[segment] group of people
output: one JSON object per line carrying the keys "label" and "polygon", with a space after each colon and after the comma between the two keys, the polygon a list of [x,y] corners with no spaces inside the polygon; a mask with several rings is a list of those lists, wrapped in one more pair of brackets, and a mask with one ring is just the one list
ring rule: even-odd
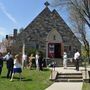
{"label": "group of people", "polygon": [[1,76],[3,65],[4,60],[6,63],[7,70],[7,74],[6,77],[11,79],[9,80],[12,81],[13,81],[13,77],[15,73],[19,73],[20,81],[21,79],[21,75],[22,69],[21,65],[22,67],[21,62],[21,55],[18,54],[17,56],[16,54],[14,58],[12,54],[10,53],[12,52],[8,52],[4,57],[0,51],[0,74]]}
{"label": "group of people", "polygon": [[35,54],[31,54],[29,58],[29,67],[31,70],[33,60],[35,60],[36,69],[39,70],[43,70],[43,55],[42,54],[37,52],[35,56],[33,55]]}
{"label": "group of people", "polygon": [[[28,67],[30,69],[32,68],[32,64],[34,60],[36,62],[34,63],[36,67],[37,70],[43,70],[43,61],[42,63],[43,58],[42,54],[38,52],[37,52],[35,56],[33,55],[35,54],[29,54],[31,55],[27,58],[24,54],[24,57],[22,54],[18,54],[14,56],[10,53],[12,52],[8,52],[4,57],[0,51],[0,74],[1,76],[3,65],[4,60],[6,63],[7,70],[7,74],[6,77],[11,79],[9,80],[12,81],[13,81],[13,78],[15,73],[19,73],[20,81],[21,79],[21,75],[22,77],[21,72],[22,74],[22,69],[25,69],[22,67]],[[27,60],[28,58],[28,62],[27,64]],[[23,60],[23,64],[22,62]]]}
{"label": "group of people", "polygon": [[[79,71],[79,62],[80,54],[78,50],[76,50],[73,58],[74,60],[75,66],[77,71]],[[68,57],[66,52],[64,52],[63,57],[63,66],[65,70],[67,67],[67,65]]]}
{"label": "group of people", "polygon": [[[10,78],[10,81],[13,81],[13,78],[15,73],[19,73],[20,81],[21,79],[22,74],[21,76],[22,70],[22,55],[20,54],[18,54],[14,56],[9,52],[8,52],[4,57],[0,51],[0,74],[1,76],[3,65],[3,61],[6,61],[7,71],[7,78]],[[28,65],[27,65],[30,70],[32,67],[32,63],[34,59],[35,61],[35,65],[37,70],[43,70],[43,55],[42,54],[37,52],[35,56],[33,55],[35,54],[29,54],[31,55],[27,58],[30,59],[28,61]],[[76,50],[76,51],[73,58],[75,63],[76,70],[79,71],[79,60],[80,54],[78,50]],[[67,61],[68,59],[67,54],[68,53],[64,52],[63,57],[63,66],[66,70],[67,66]],[[26,62],[27,61],[23,62],[26,63]],[[26,64],[23,65],[26,66]]]}

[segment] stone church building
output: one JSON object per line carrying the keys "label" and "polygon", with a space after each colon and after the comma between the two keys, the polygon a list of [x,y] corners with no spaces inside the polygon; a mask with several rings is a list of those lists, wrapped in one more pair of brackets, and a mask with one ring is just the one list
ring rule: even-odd
{"label": "stone church building", "polygon": [[57,11],[55,10],[51,11],[48,7],[49,4],[46,1],[45,6],[46,6],[42,12],[41,10],[41,12],[27,27],[18,34],[17,33],[16,31],[15,34],[16,32],[15,36],[16,34],[15,43],[16,47],[17,45],[18,51],[22,46],[24,41],[25,45],[25,49],[27,50],[31,48],[33,48],[37,50],[41,50],[45,53],[45,57],[48,58],[62,58],[64,50],[65,51],[66,51],[68,55],[68,57],[72,57],[75,51],[75,49],[79,49],[80,52],[81,48],[81,44],[74,34],[69,27],[61,17]]}

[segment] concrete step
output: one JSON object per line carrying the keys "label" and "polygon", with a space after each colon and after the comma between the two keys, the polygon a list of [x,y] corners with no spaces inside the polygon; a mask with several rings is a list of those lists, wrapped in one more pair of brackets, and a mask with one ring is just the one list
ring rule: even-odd
{"label": "concrete step", "polygon": [[76,79],[80,78],[78,79],[82,78],[82,75],[58,75],[57,79],[58,78],[65,78],[72,79],[72,78]]}
{"label": "concrete step", "polygon": [[82,82],[83,80],[82,73],[80,72],[74,73],[76,72],[72,73],[58,73],[57,77],[55,81],[58,82]]}
{"label": "concrete step", "polygon": [[56,82],[83,82],[83,79],[64,79],[66,78],[62,79],[59,78],[54,81]]}
{"label": "concrete step", "polygon": [[82,73],[80,72],[76,72],[70,73],[66,72],[68,73],[58,73],[58,75],[82,75]]}

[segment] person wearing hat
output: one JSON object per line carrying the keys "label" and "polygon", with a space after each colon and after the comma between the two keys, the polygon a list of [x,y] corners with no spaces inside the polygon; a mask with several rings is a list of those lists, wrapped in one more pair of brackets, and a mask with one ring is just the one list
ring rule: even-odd
{"label": "person wearing hat", "polygon": [[63,57],[63,66],[65,70],[67,67],[67,54],[68,53],[64,52]]}

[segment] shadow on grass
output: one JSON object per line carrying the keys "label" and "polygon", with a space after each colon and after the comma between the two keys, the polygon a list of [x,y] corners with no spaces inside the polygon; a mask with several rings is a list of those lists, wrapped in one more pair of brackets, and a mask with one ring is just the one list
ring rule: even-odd
{"label": "shadow on grass", "polygon": [[[42,70],[39,71],[49,71],[49,69],[48,68],[44,68],[44,66]],[[32,68],[29,70],[36,70],[36,68]]]}
{"label": "shadow on grass", "polygon": [[[21,81],[28,81],[26,82],[31,81],[33,80],[31,78],[27,78],[23,77],[22,76]],[[17,77],[15,77],[13,78],[19,80],[21,78]]]}
{"label": "shadow on grass", "polygon": [[[27,80],[24,76],[22,79],[21,77],[22,81],[26,82],[31,81],[33,80],[28,78]],[[1,78],[6,79],[11,79],[6,77],[6,76],[1,76]],[[14,79],[19,80],[21,79],[18,77],[14,77]]]}
{"label": "shadow on grass", "polygon": [[[7,76],[1,76],[1,78],[4,78],[11,79],[9,78],[11,77],[7,78]],[[14,77],[14,79],[21,79],[18,77]],[[24,79],[24,78],[25,77],[21,78]]]}
{"label": "shadow on grass", "polygon": [[26,82],[31,81],[32,81],[32,79],[22,79],[22,81],[28,81]]}
{"label": "shadow on grass", "polygon": [[45,68],[41,71],[51,71],[49,69]]}
{"label": "shadow on grass", "polygon": [[1,78],[7,78],[7,76],[1,76]]}

